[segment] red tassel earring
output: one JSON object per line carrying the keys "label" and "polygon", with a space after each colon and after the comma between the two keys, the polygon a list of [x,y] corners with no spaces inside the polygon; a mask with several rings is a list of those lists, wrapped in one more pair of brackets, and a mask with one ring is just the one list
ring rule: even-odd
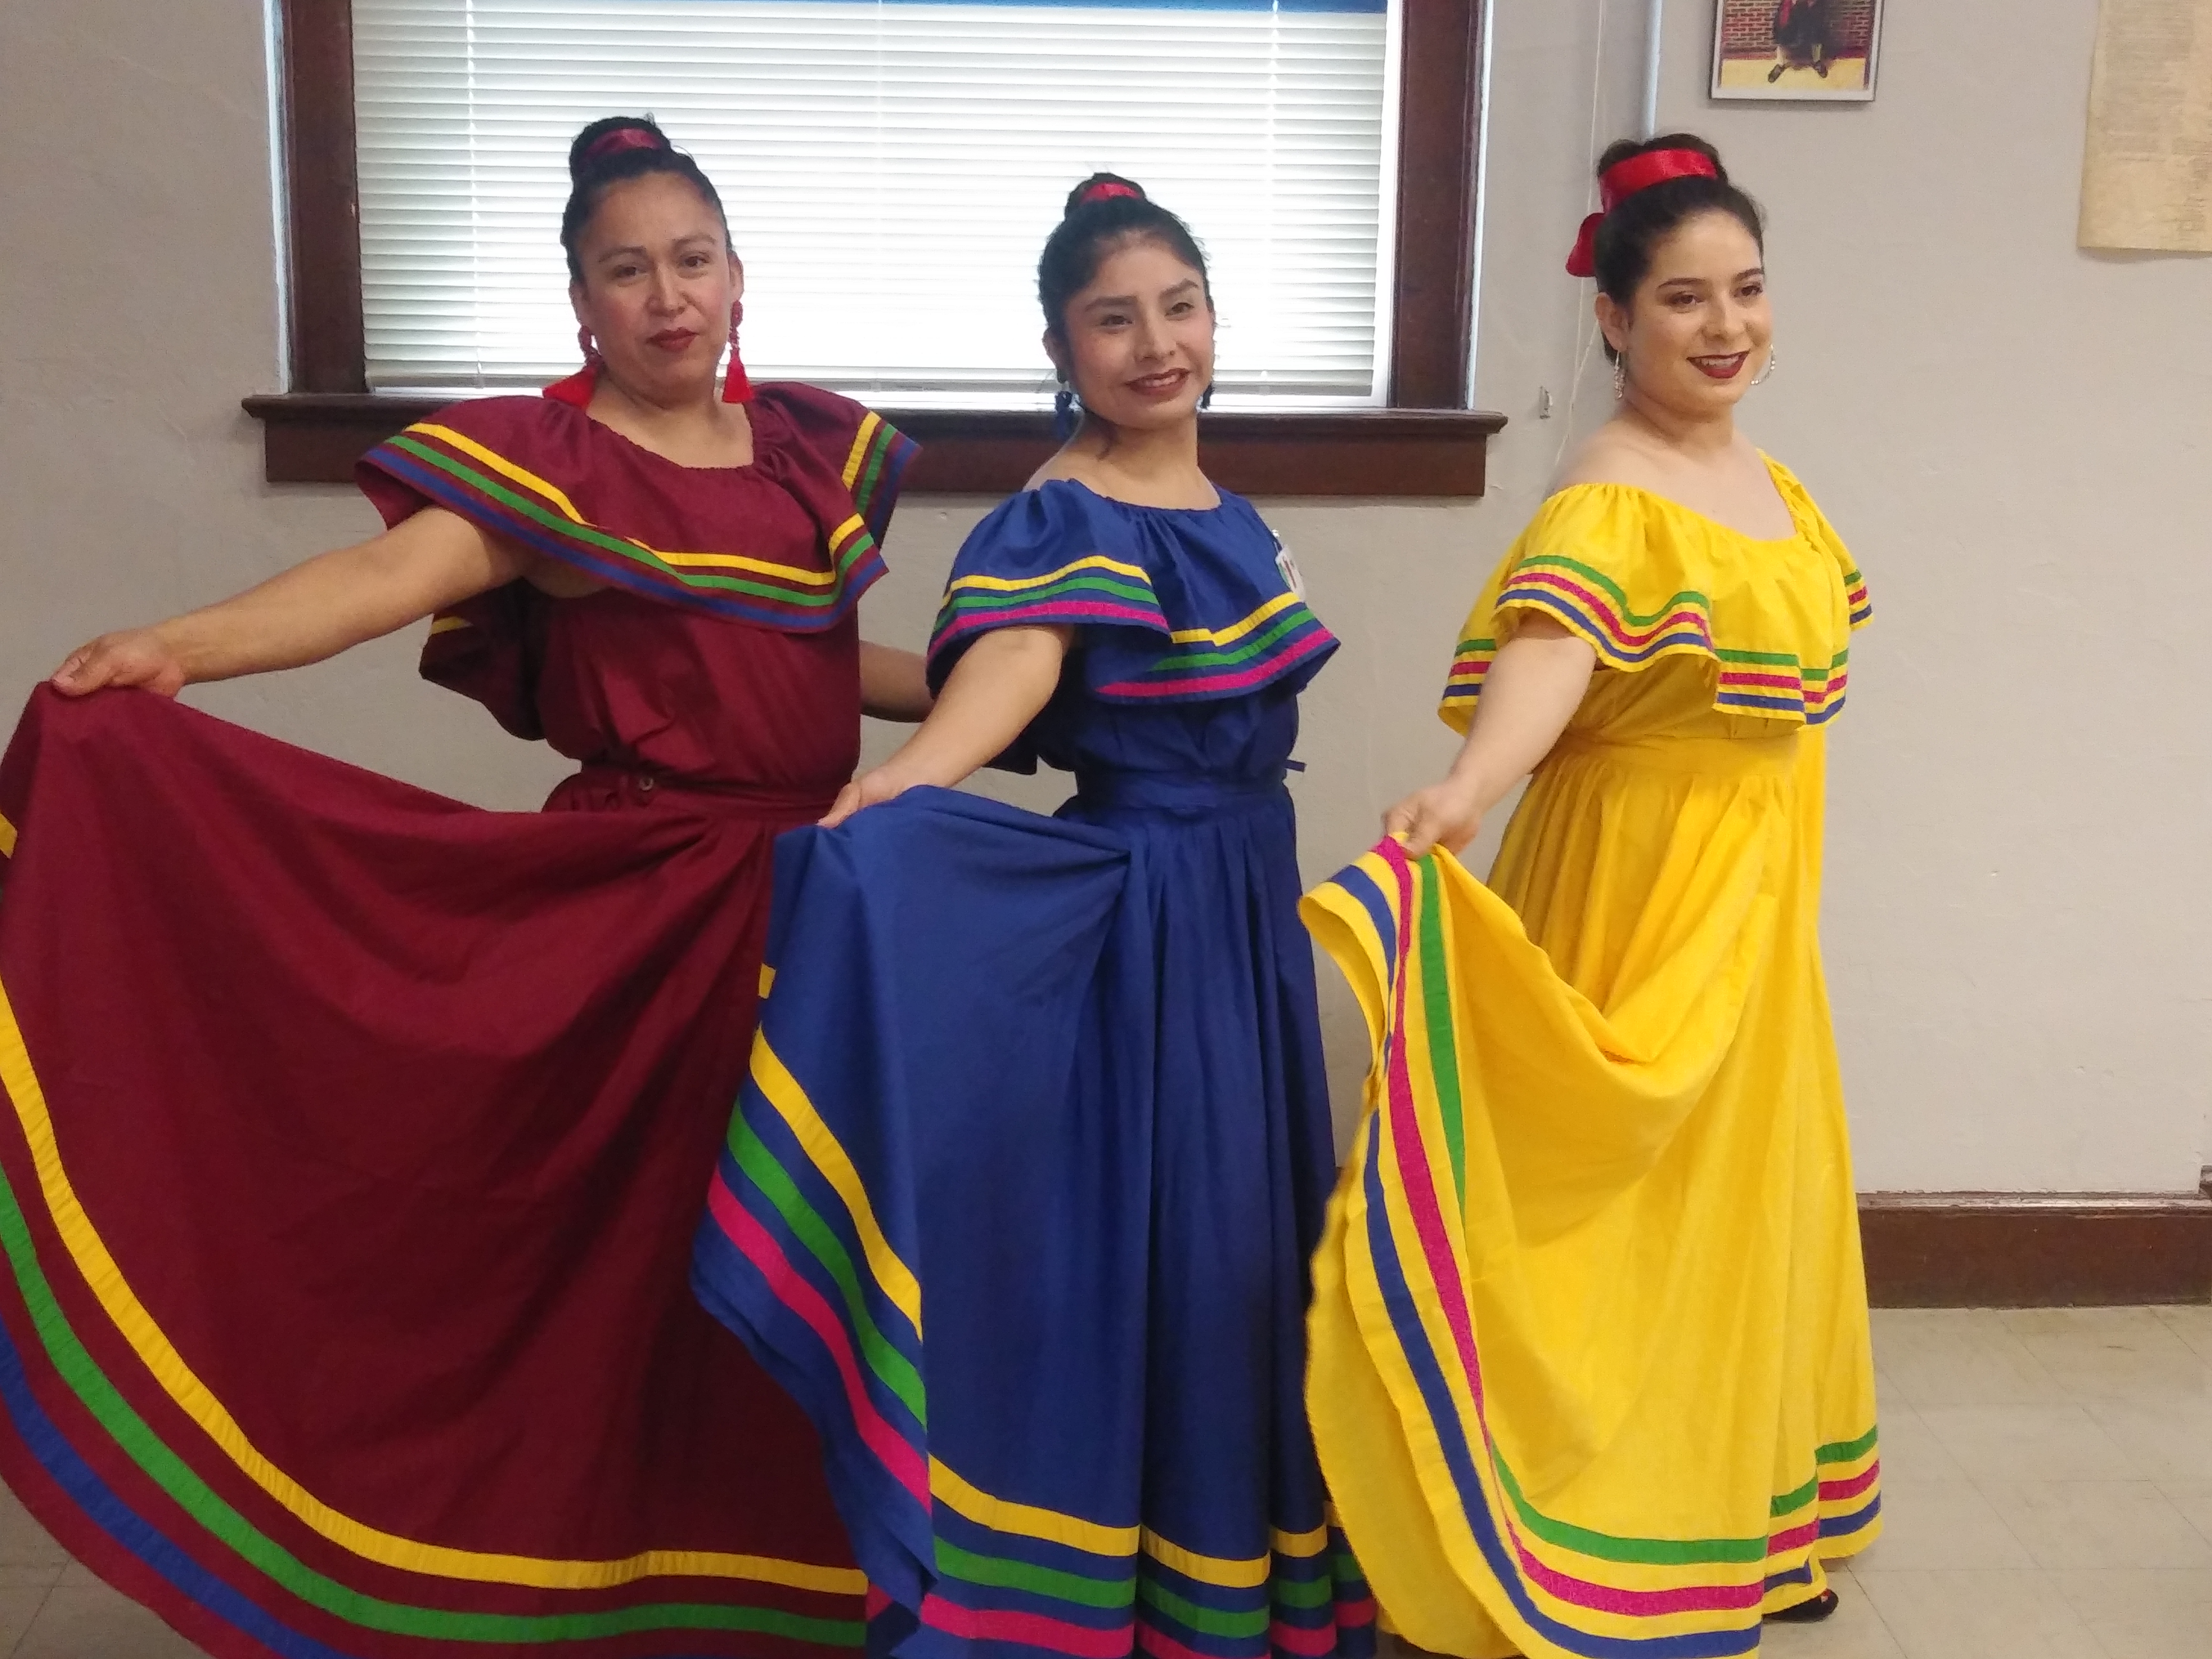
{"label": "red tassel earring", "polygon": [[580,349],[585,359],[584,367],[576,373],[546,387],[543,395],[569,404],[580,410],[588,408],[604,362],[588,326],[580,326],[578,338]]}
{"label": "red tassel earring", "polygon": [[755,393],[739,355],[738,331],[742,318],[742,301],[732,303],[728,344],[728,359],[721,398],[725,403],[743,404],[752,402]]}

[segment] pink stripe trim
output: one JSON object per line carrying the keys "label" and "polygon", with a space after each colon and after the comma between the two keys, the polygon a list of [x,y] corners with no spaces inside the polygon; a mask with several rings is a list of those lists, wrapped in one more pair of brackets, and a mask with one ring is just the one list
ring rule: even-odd
{"label": "pink stripe trim", "polygon": [[1787,1553],[1809,1544],[1817,1539],[1819,1533],[1818,1522],[1812,1522],[1774,1534],[1771,1537],[1767,1552],[1769,1557]]}
{"label": "pink stripe trim", "polygon": [[1719,677],[1719,684],[1725,689],[1767,688],[1802,696],[1808,704],[1817,707],[1839,697],[1848,684],[1848,674],[1833,675],[1825,680],[1793,676],[1725,672]]}
{"label": "pink stripe trim", "polygon": [[772,1292],[815,1332],[830,1352],[839,1370],[851,1412],[864,1441],[892,1475],[927,1510],[931,1504],[926,1463],[915,1448],[884,1420],[868,1397],[847,1331],[821,1295],[799,1274],[775,1239],[747,1212],[718,1173],[709,1189],[710,1211],[726,1234],[764,1276]]}
{"label": "pink stripe trim", "polygon": [[1078,1656],[1079,1659],[1126,1659],[1131,1647],[1127,1623],[1115,1629],[1097,1630],[1029,1613],[964,1608],[932,1594],[925,1597],[921,1616],[925,1624],[969,1641],[1002,1641]]}
{"label": "pink stripe trim", "polygon": [[1188,677],[1173,681],[1117,683],[1100,688],[1104,692],[1133,696],[1164,696],[1188,690],[1237,690],[1264,683],[1323,645],[1334,642],[1334,637],[1323,627],[1317,629],[1290,648],[1234,675]]}
{"label": "pink stripe trim", "polygon": [[1158,611],[1097,600],[1067,600],[1013,607],[958,617],[946,626],[939,636],[939,643],[965,632],[1024,623],[1034,618],[1104,620],[1136,623],[1155,631],[1163,631],[1162,618]]}
{"label": "pink stripe trim", "polygon": [[[1437,1300],[1450,1328],[1474,1402],[1486,1452],[1494,1464],[1496,1453],[1487,1430],[1485,1392],[1464,1291],[1458,1280],[1439,1204],[1425,1159],[1418,1157],[1419,1137],[1404,1043],[1394,1042],[1387,1075],[1392,1136],[1400,1176]],[[1575,1605],[1625,1616],[1648,1617],[1692,1612],[1732,1611],[1757,1607],[1764,1594],[1762,1584],[1689,1586],[1665,1590],[1627,1590],[1573,1577],[1542,1562],[1526,1545],[1509,1513],[1492,1509],[1527,1577],[1558,1598]],[[1409,860],[1399,842],[1386,840],[1376,848],[1397,878],[1399,937],[1405,938],[1412,925],[1412,883]],[[1403,1030],[1406,1005],[1405,974],[1395,975],[1393,1030]]]}
{"label": "pink stripe trim", "polygon": [[891,1595],[872,1582],[867,1589],[864,1603],[865,1617],[872,1620],[893,1605]]}
{"label": "pink stripe trim", "polygon": [[1822,1481],[1819,1489],[1819,1499],[1824,1502],[1839,1501],[1862,1495],[1875,1485],[1880,1478],[1880,1464],[1878,1461],[1857,1476],[1833,1482]]}
{"label": "pink stripe trim", "polygon": [[1613,609],[1595,592],[1567,579],[1546,571],[1530,571],[1517,577],[1500,597],[1501,605],[1517,588],[1527,586],[1550,587],[1579,599],[1603,623],[1605,632],[1625,647],[1635,648],[1661,636],[1685,620],[1694,624],[1696,631],[1710,649],[1711,643],[1710,625],[1703,611],[1691,607],[1670,613],[1654,628],[1640,634],[1631,632]]}
{"label": "pink stripe trim", "polygon": [[1332,1652],[1337,1645],[1338,1633],[1336,1622],[1316,1628],[1301,1628],[1278,1620],[1270,1623],[1269,1639],[1272,1645],[1283,1650],[1316,1659]]}
{"label": "pink stripe trim", "polygon": [[1336,1622],[1340,1628],[1359,1628],[1373,1623],[1377,1616],[1377,1603],[1370,1597],[1354,1603],[1339,1603],[1336,1611]]}
{"label": "pink stripe trim", "polygon": [[1142,1651],[1154,1656],[1154,1659],[1213,1659],[1213,1656],[1206,1656],[1159,1631],[1152,1626],[1139,1621],[1137,1631],[1137,1644]]}

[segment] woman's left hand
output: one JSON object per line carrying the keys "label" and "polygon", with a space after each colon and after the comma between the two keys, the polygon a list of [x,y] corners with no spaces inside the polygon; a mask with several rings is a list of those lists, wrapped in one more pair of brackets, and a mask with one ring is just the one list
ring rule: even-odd
{"label": "woman's left hand", "polygon": [[824,829],[837,827],[865,807],[892,800],[911,786],[911,781],[895,775],[888,767],[879,767],[861,775],[844,787],[829,812],[818,823]]}

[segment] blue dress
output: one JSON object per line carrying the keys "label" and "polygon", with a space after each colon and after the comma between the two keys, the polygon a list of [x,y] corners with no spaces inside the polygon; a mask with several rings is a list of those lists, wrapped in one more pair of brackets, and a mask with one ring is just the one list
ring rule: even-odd
{"label": "blue dress", "polygon": [[751,1066],[695,1254],[695,1285],[817,1421],[838,1504],[878,1597],[872,1640],[928,1659],[1010,1654],[1233,1659],[1371,1652],[1373,1604],[1329,1517],[1303,1408],[1307,1270],[1334,1171],[1332,1138],[1285,772],[1297,731],[1296,695],[1334,648],[1263,521],[1238,497],[1206,512],[1131,507],[1058,481],[1002,505],[963,546],[931,646],[934,684],[988,628],[1066,623],[1076,630],[1060,687],[1005,763],[1072,770],[1077,791],[1054,821],[944,790],[915,790],[832,831],[795,830],[780,843],[768,997]]}

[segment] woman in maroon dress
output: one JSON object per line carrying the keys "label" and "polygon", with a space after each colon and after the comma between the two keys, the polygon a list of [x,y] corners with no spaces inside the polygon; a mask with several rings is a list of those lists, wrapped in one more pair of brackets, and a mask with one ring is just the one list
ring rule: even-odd
{"label": "woman in maroon dress", "polygon": [[[390,528],[203,611],[91,641],[33,700],[0,769],[0,1474],[81,1559],[225,1659],[416,1659],[448,1653],[771,1658],[862,1645],[867,1591],[833,1510],[805,1418],[690,1296],[687,1251],[752,1034],[775,835],[823,815],[856,764],[860,712],[915,720],[928,706],[917,658],[860,643],[854,614],[911,445],[866,410],[805,386],[749,386],[734,350],[743,278],[714,186],[647,121],[615,118],[579,135],[563,234],[588,363],[544,397],[482,399],[445,410],[371,452],[360,479]],[[429,616],[423,672],[582,764],[538,816],[479,811],[223,724],[167,701],[184,684],[315,661]]]}

